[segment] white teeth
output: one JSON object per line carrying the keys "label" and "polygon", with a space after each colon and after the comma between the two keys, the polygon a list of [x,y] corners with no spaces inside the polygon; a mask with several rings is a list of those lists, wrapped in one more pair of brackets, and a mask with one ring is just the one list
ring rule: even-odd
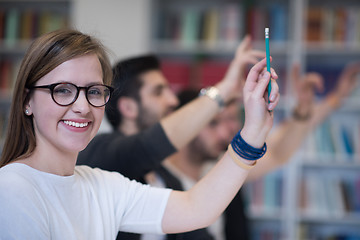
{"label": "white teeth", "polygon": [[77,127],[77,128],[81,127],[80,128],[88,126],[88,122],[84,123],[80,123],[71,121],[64,121],[64,123],[70,126]]}

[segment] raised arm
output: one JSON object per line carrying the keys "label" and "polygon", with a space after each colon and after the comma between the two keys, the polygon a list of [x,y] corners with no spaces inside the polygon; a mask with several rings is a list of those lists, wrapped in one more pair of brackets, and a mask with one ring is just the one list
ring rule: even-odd
{"label": "raised arm", "polygon": [[357,81],[356,75],[360,73],[360,62],[355,62],[357,63],[352,63],[347,65],[341,73],[338,79],[337,78],[337,83],[335,89],[326,96],[323,100],[316,104],[313,109],[310,113],[311,117],[309,121],[312,129],[320,124],[334,111],[343,104],[344,100],[348,97],[355,88],[356,84],[356,79]]}
{"label": "raised arm", "polygon": [[[180,149],[190,142],[200,131],[220,110],[219,106],[216,102],[205,96],[203,96],[192,101],[169,116],[161,120],[161,124],[170,141],[175,147],[176,149]],[[215,86],[219,91],[220,96],[223,101],[227,102],[233,98],[241,95],[245,78],[244,78],[246,67],[250,64],[255,64],[259,58],[265,57],[265,52],[252,49],[251,44],[251,40],[249,36],[246,36],[240,44],[224,78]]]}
{"label": "raised arm", "polygon": [[[247,177],[249,170],[249,166],[253,165],[254,161],[245,160],[238,155],[231,154],[228,150],[224,156],[208,174],[196,184],[193,188],[186,192],[172,191],[164,215],[162,223],[163,231],[167,233],[171,233],[183,231],[187,231],[207,226],[213,222],[224,210],[238,191]],[[241,135],[245,142],[256,148],[262,148],[273,123],[273,113],[268,110],[273,110],[279,101],[278,87],[275,81],[272,84],[272,90],[270,98],[270,105],[265,100],[265,91],[271,75],[264,69],[267,60],[263,59],[252,68],[249,73],[243,90],[245,111],[245,124],[241,131]]]}
{"label": "raised arm", "polygon": [[360,72],[360,63],[354,63],[345,67],[338,80],[335,89],[322,100],[315,102],[315,90],[322,91],[324,87],[323,84],[324,80],[321,75],[314,73],[308,73],[302,76],[300,75],[298,66],[294,66],[292,70],[292,79],[295,87],[295,91],[297,98],[297,104],[291,117],[282,122],[279,126],[274,129],[268,138],[268,142],[269,150],[262,160],[251,172],[248,177],[247,181],[253,180],[262,176],[288,162],[294,154],[300,147],[307,136],[314,128],[320,124],[334,111],[340,106],[346,97],[350,94],[356,83],[356,73]]}
{"label": "raised arm", "polygon": [[[132,136],[126,137],[115,133],[110,136],[96,136],[85,150],[80,153],[78,159],[78,164],[84,164],[94,167],[99,167],[106,170],[119,172],[132,179],[139,179],[149,172],[157,168],[162,161],[177,150],[189,143],[200,131],[220,110],[219,106],[217,102],[205,96],[196,99],[163,119],[157,124],[146,131]],[[230,100],[232,97],[240,94],[243,86],[245,69],[247,65],[255,63],[257,59],[265,56],[264,52],[251,49],[250,37],[245,37],[237,49],[236,54],[228,69],[227,73],[222,80],[215,86],[219,91],[220,96],[225,102]]]}

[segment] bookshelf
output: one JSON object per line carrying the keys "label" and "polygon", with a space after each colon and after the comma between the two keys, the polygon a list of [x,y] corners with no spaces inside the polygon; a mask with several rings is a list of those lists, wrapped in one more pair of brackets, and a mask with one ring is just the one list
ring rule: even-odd
{"label": "bookshelf", "polygon": [[70,22],[71,0],[0,0],[0,97],[0,153],[5,132],[7,115],[8,115],[11,95],[17,72],[21,61],[30,42],[36,37],[47,32],[69,26]]}
{"label": "bookshelf", "polygon": [[[164,72],[175,92],[185,87],[202,87],[218,81],[224,74],[238,43],[246,33],[251,34],[254,48],[265,50],[264,33],[265,24],[270,27],[270,51],[274,59],[273,66],[279,74],[282,98],[282,102],[276,113],[282,118],[290,115],[294,102],[291,92],[291,83],[287,81],[292,64],[296,62],[300,63],[303,72],[316,71],[324,75],[326,92],[332,89],[340,72],[346,64],[360,59],[360,3],[356,0],[330,1],[314,0],[282,0],[268,1],[262,0],[250,1],[230,0],[226,1],[214,0],[205,1],[193,0],[153,0],[151,12],[153,17],[150,22],[151,35],[150,39],[151,45],[150,49],[162,59]],[[252,224],[253,239],[341,239],[360,239],[360,210],[359,206],[360,192],[360,106],[360,77],[357,88],[349,99],[320,126],[306,140],[303,146],[286,166],[251,184],[246,187],[249,214]],[[330,197],[338,199],[331,202],[326,202]],[[323,98],[324,92],[317,97]]]}

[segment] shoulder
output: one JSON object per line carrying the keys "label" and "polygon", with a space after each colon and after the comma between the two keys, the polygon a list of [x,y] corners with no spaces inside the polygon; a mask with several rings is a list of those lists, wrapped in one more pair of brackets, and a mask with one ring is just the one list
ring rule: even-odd
{"label": "shoulder", "polygon": [[22,166],[24,164],[8,164],[0,169],[0,189],[3,190],[3,188],[8,188],[8,187],[13,189],[15,186],[24,188],[26,189],[30,184],[31,186],[31,181],[29,181],[29,177],[30,173],[27,172],[26,167]]}
{"label": "shoulder", "polygon": [[10,164],[1,168],[0,169],[0,206],[7,206],[5,211],[10,211],[10,209],[29,208],[38,208],[41,204],[41,198],[39,192],[40,186],[37,180],[29,170],[27,166],[21,166],[25,164]]}
{"label": "shoulder", "polygon": [[75,175],[84,183],[82,184],[90,185],[91,188],[95,189],[97,193],[102,194],[107,194],[120,195],[123,197],[128,196],[126,197],[137,195],[148,191],[157,192],[158,190],[167,192],[169,190],[153,188],[146,184],[143,184],[134,180],[130,180],[130,179],[117,172],[103,170],[98,168],[92,168],[85,165],[76,166],[75,171]]}
{"label": "shoulder", "polygon": [[0,232],[2,233],[2,237],[14,239],[48,239],[50,237],[47,226],[49,213],[46,208],[40,192],[39,191],[40,187],[36,179],[34,179],[30,168],[21,164],[10,164],[1,168],[0,169],[0,223]]}
{"label": "shoulder", "polygon": [[94,188],[101,192],[104,191],[113,191],[117,189],[122,189],[129,185],[131,181],[127,178],[117,172],[108,171],[97,168],[93,168],[86,165],[75,166],[75,171],[74,173],[77,179],[84,185],[88,185],[92,188]]}
{"label": "shoulder", "polygon": [[123,180],[127,179],[124,176],[117,172],[114,172],[103,170],[99,168],[93,168],[89,166],[85,165],[80,165],[75,167],[75,170],[74,174],[78,177],[82,179],[89,180],[91,181],[103,179]]}

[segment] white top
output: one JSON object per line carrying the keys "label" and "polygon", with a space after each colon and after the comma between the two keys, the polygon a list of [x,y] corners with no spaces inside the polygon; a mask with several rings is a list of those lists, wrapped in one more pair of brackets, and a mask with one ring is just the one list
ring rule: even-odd
{"label": "white top", "polygon": [[42,172],[20,163],[13,163],[0,168],[0,239],[65,239],[69,240],[74,239],[115,239],[119,230],[140,233],[148,232],[162,234],[161,222],[168,198],[171,190],[150,187],[130,180],[115,172],[109,172],[84,166],[76,166],[74,176],[61,176]]}
{"label": "white top", "polygon": [[[184,190],[188,190],[192,188],[196,183],[196,181],[184,173],[169,161],[164,161],[164,165],[181,183],[184,189]],[[207,229],[212,236],[217,240],[225,240],[225,217],[223,213],[214,223],[207,227]],[[212,167],[216,164],[216,161],[208,161],[207,164],[204,164],[203,171],[203,176],[208,172],[209,172]]]}

